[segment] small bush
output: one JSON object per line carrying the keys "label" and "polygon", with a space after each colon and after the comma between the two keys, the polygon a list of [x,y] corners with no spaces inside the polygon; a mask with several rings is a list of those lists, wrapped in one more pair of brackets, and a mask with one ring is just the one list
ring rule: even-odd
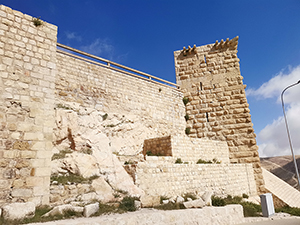
{"label": "small bush", "polygon": [[108,115],[106,112],[103,116],[102,114],[102,117],[103,121],[107,119]]}
{"label": "small bush", "polygon": [[98,178],[100,176],[95,175],[89,178],[85,178],[76,174],[70,174],[66,176],[55,176],[57,175],[51,176],[51,182],[56,181],[60,184],[67,185],[65,184],[72,183],[91,183],[93,180]]}
{"label": "small bush", "polygon": [[285,206],[280,208],[279,208],[275,210],[277,213],[280,212],[282,212],[290,214],[296,216],[300,216],[300,208],[294,207]]}
{"label": "small bush", "polygon": [[243,207],[244,216],[247,217],[256,217],[262,215],[260,214],[262,211],[261,206],[253,203],[251,202],[242,202],[240,203]]}
{"label": "small bush", "polygon": [[53,155],[51,159],[53,162],[53,160],[65,158],[66,154],[69,154],[73,152],[71,149],[65,149],[67,150],[62,150],[58,153],[53,154]]}
{"label": "small bush", "polygon": [[189,115],[187,114],[184,116],[186,121],[190,120],[189,119]]}
{"label": "small bush", "polygon": [[74,110],[70,107],[66,106],[62,104],[57,104],[55,108],[56,110],[56,108],[60,108],[68,110]]}
{"label": "small bush", "polygon": [[253,203],[251,202],[244,202],[242,201],[242,197],[238,196],[231,197],[233,196],[229,195],[225,198],[221,198],[216,196],[212,196],[212,205],[215,206],[224,206],[230,204],[240,204],[243,206],[244,216],[247,217],[260,216],[262,209],[261,211],[261,206]]}
{"label": "small bush", "polygon": [[242,197],[248,199],[249,197],[247,194],[243,193]]}
{"label": "small bush", "polygon": [[204,160],[200,159],[199,159],[196,164],[212,164],[212,161],[209,160],[209,161]]}
{"label": "small bush", "polygon": [[188,126],[185,130],[185,132],[187,135],[191,133],[190,132],[191,128],[189,127]]}
{"label": "small bush", "polygon": [[125,195],[129,193],[128,192],[124,190],[120,189],[116,189],[115,191],[117,192]]}
{"label": "small bush", "polygon": [[187,105],[188,101],[189,103],[189,98],[188,97],[184,97],[183,100],[184,105]]}
{"label": "small bush", "polygon": [[211,201],[212,199],[212,206],[225,206],[226,204],[224,199],[216,196],[212,196]]}
{"label": "small bush", "polygon": [[129,196],[127,196],[123,198],[120,204],[119,208],[124,211],[136,211],[136,208],[134,202],[136,200],[138,200],[138,198]]}
{"label": "small bush", "polygon": [[164,204],[157,206],[153,207],[156,209],[163,210],[172,210],[185,209],[184,205],[181,203],[174,203],[170,202],[166,204]]}
{"label": "small bush", "polygon": [[175,164],[182,164],[183,163],[181,159],[182,158],[177,158],[175,162]]}
{"label": "small bush", "polygon": [[153,154],[151,150],[148,150],[146,153],[147,156],[161,156],[163,155],[159,152],[155,154]]}
{"label": "small bush", "polygon": [[40,17],[36,18],[33,18],[32,21],[36,27],[40,26],[44,23],[40,20]]}
{"label": "small bush", "polygon": [[99,203],[99,210],[94,214],[91,216],[94,217],[99,216],[105,214],[112,213],[116,213],[120,212],[118,208],[119,207],[117,207],[114,205],[108,204],[104,204],[100,202]]}

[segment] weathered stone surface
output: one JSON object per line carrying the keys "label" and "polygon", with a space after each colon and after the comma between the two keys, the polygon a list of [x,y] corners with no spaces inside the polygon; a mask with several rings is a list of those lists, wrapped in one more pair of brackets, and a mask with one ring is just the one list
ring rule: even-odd
{"label": "weathered stone surface", "polygon": [[176,201],[176,203],[183,203],[184,202],[184,198],[180,196],[177,196]]}
{"label": "weathered stone surface", "polygon": [[192,208],[201,208],[205,206],[205,202],[201,199],[196,199],[198,200],[186,201],[188,202],[183,202],[183,204],[187,209]]}
{"label": "weathered stone surface", "polygon": [[74,206],[70,204],[64,204],[66,205],[62,205],[54,207],[52,210],[42,216],[44,217],[51,216],[60,214],[64,214],[65,211],[69,210],[82,213],[84,209],[84,207],[76,206]]}
{"label": "weathered stone surface", "polygon": [[[109,215],[104,215],[99,217],[85,218],[81,218],[68,220],[64,220],[63,223],[65,225],[79,225],[83,224],[88,225],[119,225],[120,223],[126,225],[136,224],[143,225],[154,225],[158,224],[162,225],[177,224],[187,224],[216,225],[231,225],[240,224],[245,221],[243,215],[243,209],[241,205],[229,205],[224,207],[205,207],[201,209],[173,210],[165,210],[143,209],[139,211],[121,214]],[[62,221],[52,222],[45,223],[45,225],[58,225],[62,223]]]}
{"label": "weathered stone surface", "polygon": [[31,202],[26,202],[28,203],[13,203],[6,205],[2,207],[2,215],[4,219],[9,220],[18,220],[20,219],[33,217],[35,213],[35,204]]}
{"label": "weathered stone surface", "polygon": [[113,192],[113,191],[110,185],[101,177],[98,178],[92,181],[92,185],[91,185],[93,189],[94,189],[96,193],[99,197],[98,199],[99,199],[103,202],[108,202],[114,199]]}
{"label": "weathered stone surface", "polygon": [[160,204],[160,196],[143,195],[142,195],[140,199],[142,206],[143,207],[151,207],[156,206]]}
{"label": "weathered stone surface", "polygon": [[91,204],[84,206],[84,209],[83,214],[85,217],[89,217],[94,214],[99,210],[99,203],[97,202],[98,203]]}
{"label": "weathered stone surface", "polygon": [[213,194],[213,192],[211,191],[206,191],[201,197],[203,200],[205,204],[205,205],[210,206],[212,206],[212,202],[211,198]]}
{"label": "weathered stone surface", "polygon": [[134,201],[134,205],[136,209],[136,210],[140,210],[142,205],[141,206],[141,201],[136,200]]}

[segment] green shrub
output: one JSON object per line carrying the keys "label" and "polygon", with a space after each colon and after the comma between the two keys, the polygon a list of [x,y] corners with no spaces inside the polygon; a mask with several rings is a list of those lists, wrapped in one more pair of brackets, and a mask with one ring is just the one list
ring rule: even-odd
{"label": "green shrub", "polygon": [[212,206],[225,206],[226,204],[224,199],[216,196],[212,196],[211,201],[212,199]]}
{"label": "green shrub", "polygon": [[177,158],[175,162],[175,164],[182,164],[183,163],[181,159],[182,158]]}
{"label": "green shrub", "polygon": [[242,197],[248,199],[249,197],[247,194],[243,193]]}
{"label": "green shrub", "polygon": [[212,164],[212,161],[209,160],[209,161],[204,160],[200,159],[199,159],[196,164]]}
{"label": "green shrub", "polygon": [[185,130],[185,132],[187,135],[191,133],[190,132],[191,128],[189,127],[188,126]]}
{"label": "green shrub", "polygon": [[70,174],[66,176],[59,176],[55,175],[50,177],[51,182],[56,181],[60,184],[61,184],[65,185],[69,183],[67,182],[74,183],[91,183],[93,180],[98,178],[100,176],[95,175],[91,177],[87,178],[85,178],[79,175],[75,174]]}
{"label": "green shrub", "polygon": [[277,213],[280,212],[282,212],[290,214],[296,216],[300,216],[300,208],[294,207],[285,206],[280,208],[279,208],[275,210]]}
{"label": "green shrub", "polygon": [[123,198],[120,204],[119,208],[124,211],[136,211],[136,208],[134,202],[136,200],[138,200],[138,198],[129,196],[127,196]]}
{"label": "green shrub", "polygon": [[51,159],[53,162],[53,160],[65,158],[66,154],[69,154],[73,152],[71,149],[65,149],[67,150],[62,150],[58,153],[53,154],[53,155]]}
{"label": "green shrub", "polygon": [[244,216],[247,217],[260,216],[262,209],[261,211],[261,206],[253,203],[251,202],[244,202],[242,201],[242,197],[238,196],[231,197],[233,196],[229,195],[225,198],[221,198],[216,196],[212,196],[212,205],[215,206],[223,206],[231,204],[240,204],[243,206]]}
{"label": "green shrub", "polygon": [[189,98],[188,97],[184,97],[183,100],[184,105],[187,105],[188,101],[189,103]]}
{"label": "green shrub", "polygon": [[184,116],[186,121],[189,120],[189,115],[187,114]]}
{"label": "green shrub", "polygon": [[261,206],[256,204],[255,204],[251,202],[242,202],[240,203],[243,207],[244,216],[247,217],[255,217],[260,216],[261,211],[262,213]]}
{"label": "green shrub", "polygon": [[174,203],[170,202],[166,204],[164,204],[157,206],[153,207],[156,209],[163,210],[172,210],[185,209],[184,205],[181,203]]}
{"label": "green shrub", "polygon": [[96,213],[92,215],[94,217],[99,216],[105,214],[112,213],[116,213],[120,212],[120,211],[117,206],[116,206],[113,204],[104,204],[100,202],[99,203],[99,209]]}
{"label": "green shrub", "polygon": [[103,121],[107,119],[108,115],[106,112],[103,116],[102,114],[102,117]]}
{"label": "green shrub", "polygon": [[33,18],[32,21],[36,27],[40,26],[44,23],[40,20],[40,17],[36,18]]}

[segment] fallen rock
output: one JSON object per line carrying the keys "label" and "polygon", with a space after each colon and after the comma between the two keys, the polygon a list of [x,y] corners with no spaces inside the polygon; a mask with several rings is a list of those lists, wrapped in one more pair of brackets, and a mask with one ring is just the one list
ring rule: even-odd
{"label": "fallen rock", "polygon": [[163,200],[162,203],[164,204],[168,204],[169,202],[169,200]]}
{"label": "fallen rock", "polygon": [[84,206],[83,214],[85,217],[89,217],[94,214],[99,210],[99,202],[95,202],[97,203],[91,204]]}
{"label": "fallen rock", "polygon": [[176,199],[176,203],[183,203],[184,202],[184,198],[180,196],[179,195]]}
{"label": "fallen rock", "polygon": [[92,181],[92,187],[95,191],[98,196],[97,195],[98,200],[100,200],[105,203],[110,201],[114,199],[113,192],[113,191],[110,185],[105,181],[103,177],[100,177]]}
{"label": "fallen rock", "polygon": [[185,202],[182,204],[186,207],[185,208],[189,209],[187,208],[201,208],[205,206],[205,204],[203,200],[202,199],[198,199],[196,200]]}
{"label": "fallen rock", "polygon": [[34,216],[35,214],[35,204],[32,202],[28,202],[26,203],[13,203],[6,205],[2,207],[2,215],[5,220],[18,220],[26,218],[30,218]]}
{"label": "fallen rock", "polygon": [[134,205],[136,209],[136,210],[140,210],[141,208],[141,201],[136,200],[134,201]]}
{"label": "fallen rock", "polygon": [[205,205],[210,206],[212,206],[212,203],[211,198],[213,194],[213,192],[212,191],[208,191],[204,193],[201,198],[202,198],[205,204]]}
{"label": "fallen rock", "polygon": [[44,217],[51,216],[59,214],[64,214],[66,210],[67,211],[69,210],[71,211],[78,212],[82,213],[84,209],[83,207],[75,206],[74,206],[70,204],[64,204],[66,205],[62,205],[54,207],[52,210],[42,216]]}
{"label": "fallen rock", "polygon": [[156,206],[160,204],[160,196],[144,195],[142,195],[140,199],[142,206],[143,207],[151,207]]}

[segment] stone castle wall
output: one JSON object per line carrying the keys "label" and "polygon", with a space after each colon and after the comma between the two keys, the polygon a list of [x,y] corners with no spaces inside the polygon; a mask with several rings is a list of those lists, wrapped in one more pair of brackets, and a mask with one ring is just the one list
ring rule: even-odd
{"label": "stone castle wall", "polygon": [[136,170],[136,184],[149,195],[156,196],[166,196],[170,197],[180,195],[187,193],[194,193],[196,190],[200,195],[207,191],[211,191],[216,195],[225,197],[229,194],[233,196],[242,196],[242,194],[246,194],[252,196],[257,194],[252,165],[250,164],[174,164],[164,162],[158,163],[156,160],[148,163],[139,163],[139,164]]}
{"label": "stone castle wall", "polygon": [[190,100],[186,105],[186,112],[189,116],[188,125],[191,128],[189,136],[197,138],[207,138],[211,140],[217,140],[226,141],[229,147],[230,159],[231,163],[252,163],[254,168],[258,191],[263,191],[263,179],[262,174],[256,141],[248,103],[246,97],[243,82],[243,78],[240,73],[239,60],[237,56],[237,51],[238,37],[231,40],[221,41],[220,43],[210,44],[203,46],[186,49],[174,52],[177,83],[180,85],[185,97]]}
{"label": "stone castle wall", "polygon": [[144,118],[157,133],[165,129],[165,134],[170,134],[167,132],[179,133],[183,134],[185,129],[184,116],[185,110],[182,101],[182,93],[178,89],[137,78],[114,70],[110,68],[102,67],[58,52],[57,57],[56,95],[57,102],[69,105],[80,105],[89,108],[94,108],[105,113],[117,111],[124,114],[130,114],[140,118]]}
{"label": "stone castle wall", "polygon": [[54,90],[55,85],[56,47],[57,27],[48,23],[44,22],[42,26],[36,27],[32,21],[32,17],[22,13],[1,5],[0,8],[0,122],[0,194],[0,204],[12,201],[32,201],[38,204],[47,204],[49,201],[49,186],[51,169],[50,165],[50,161],[52,153],[52,139],[54,123],[54,111],[53,111],[55,99]]}
{"label": "stone castle wall", "polygon": [[[225,184],[223,192],[253,194],[251,165],[243,164],[230,165],[226,142],[212,141],[207,139],[226,141],[230,149],[230,160],[234,163],[253,163],[254,175],[258,186],[262,185],[254,134],[246,101],[239,76],[230,76],[236,74],[237,67],[225,76],[217,75],[219,80],[209,87],[210,79],[189,73],[191,67],[199,59],[193,54],[185,56],[179,52],[175,57],[177,78],[182,90],[122,72],[108,65],[93,63],[57,49],[57,27],[43,21],[41,26],[35,26],[32,17],[1,5],[0,11],[0,164],[0,205],[11,202],[23,202],[32,201],[37,205],[49,203],[51,170],[53,162],[52,157],[54,153],[58,154],[62,151],[71,149],[74,153],[86,151],[87,158],[97,157],[102,162],[95,162],[96,173],[109,181],[110,185],[126,184],[121,164],[114,161],[117,155],[136,155],[143,151],[143,142],[147,139],[167,136],[171,143],[173,159],[177,157],[192,164],[178,166],[170,161],[163,169],[164,173],[160,173],[156,163],[142,163],[138,166],[136,184],[141,188],[145,187],[158,179],[162,182],[167,179],[164,192],[172,185],[178,185],[178,179],[183,182],[176,193],[198,189],[202,191],[214,182],[213,189],[219,193]],[[205,160],[216,159],[227,164],[201,165],[193,165],[198,158]],[[192,127],[190,137],[185,136],[186,125]],[[191,100],[185,108],[182,100],[185,95]],[[199,52],[208,50],[211,45],[197,48]],[[211,59],[219,59],[211,57],[209,52],[206,57],[206,63]],[[186,112],[191,116],[187,123],[184,117]],[[227,104],[215,103],[219,97]],[[223,107],[222,115],[217,112],[217,107]],[[229,183],[224,184],[227,177],[232,177]],[[197,83],[202,89],[199,95]],[[154,192],[158,194],[159,190],[154,187]],[[242,185],[239,189],[236,180]]]}

